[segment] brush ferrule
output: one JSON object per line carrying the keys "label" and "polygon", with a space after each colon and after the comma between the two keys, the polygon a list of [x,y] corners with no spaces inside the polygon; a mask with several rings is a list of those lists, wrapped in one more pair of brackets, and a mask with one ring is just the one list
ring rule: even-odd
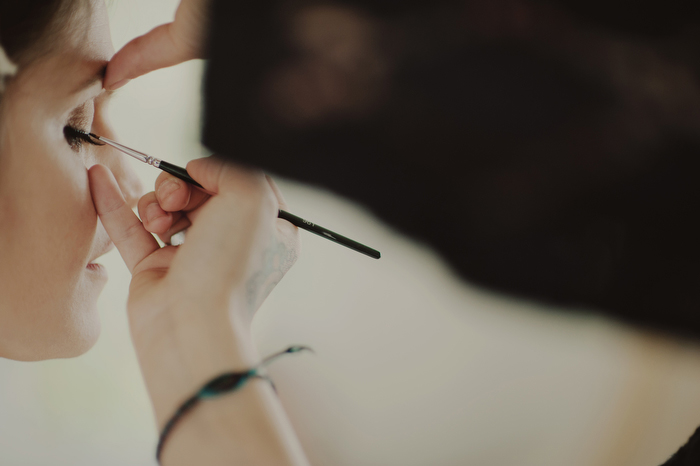
{"label": "brush ferrule", "polygon": [[159,168],[161,161],[161,160],[151,156],[145,156],[145,163],[146,163],[153,166],[157,168]]}

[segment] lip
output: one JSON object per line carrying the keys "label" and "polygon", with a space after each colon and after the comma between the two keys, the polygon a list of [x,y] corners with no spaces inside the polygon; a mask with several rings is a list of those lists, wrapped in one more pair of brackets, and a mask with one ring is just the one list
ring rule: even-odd
{"label": "lip", "polygon": [[107,282],[109,276],[106,267],[100,264],[96,263],[90,263],[86,265],[84,270],[91,281],[98,283],[103,284]]}
{"label": "lip", "polygon": [[102,274],[106,273],[106,270],[104,266],[100,264],[96,263],[91,263],[87,264],[86,269],[90,271],[95,272]]}

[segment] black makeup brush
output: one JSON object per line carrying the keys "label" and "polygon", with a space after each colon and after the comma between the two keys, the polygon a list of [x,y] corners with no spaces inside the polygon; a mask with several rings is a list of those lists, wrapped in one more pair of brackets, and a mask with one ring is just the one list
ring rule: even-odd
{"label": "black makeup brush", "polygon": [[[278,210],[278,217],[288,221],[296,226],[373,258],[379,259],[381,256],[380,252],[376,250],[327,229],[283,210]],[[201,185],[191,178],[185,168],[170,163],[153,157],[127,147],[105,137],[77,130],[86,137],[95,139],[113,147],[118,150],[142,162],[146,163],[162,170],[199,188],[204,189]]]}

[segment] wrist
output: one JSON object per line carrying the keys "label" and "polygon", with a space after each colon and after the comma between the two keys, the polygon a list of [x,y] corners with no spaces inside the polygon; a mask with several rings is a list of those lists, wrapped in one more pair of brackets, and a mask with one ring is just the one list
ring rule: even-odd
{"label": "wrist", "polygon": [[153,404],[159,430],[181,403],[204,383],[221,373],[248,369],[259,362],[259,356],[253,344],[248,324],[238,322],[228,303],[211,301],[205,303],[195,304],[182,301],[171,304],[165,311],[156,328],[148,332],[141,332],[138,341],[134,337],[134,343],[148,392]]}

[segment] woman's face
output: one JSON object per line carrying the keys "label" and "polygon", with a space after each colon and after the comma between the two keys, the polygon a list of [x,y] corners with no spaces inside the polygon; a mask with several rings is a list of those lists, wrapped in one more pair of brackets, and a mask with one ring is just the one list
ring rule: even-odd
{"label": "woman's face", "polygon": [[109,94],[102,90],[102,70],[114,52],[109,31],[107,15],[103,1],[95,0],[70,19],[62,38],[55,40],[55,51],[31,63],[9,82],[6,91],[0,98],[0,356],[20,360],[35,360],[80,355],[95,343],[101,329],[95,303],[107,279],[104,269],[94,262],[113,247],[95,212],[88,185],[87,168],[97,163],[108,166],[114,173],[127,199],[134,205],[142,187],[127,165],[124,157],[106,146],[95,146],[76,138],[73,128],[112,137],[105,115]]}

